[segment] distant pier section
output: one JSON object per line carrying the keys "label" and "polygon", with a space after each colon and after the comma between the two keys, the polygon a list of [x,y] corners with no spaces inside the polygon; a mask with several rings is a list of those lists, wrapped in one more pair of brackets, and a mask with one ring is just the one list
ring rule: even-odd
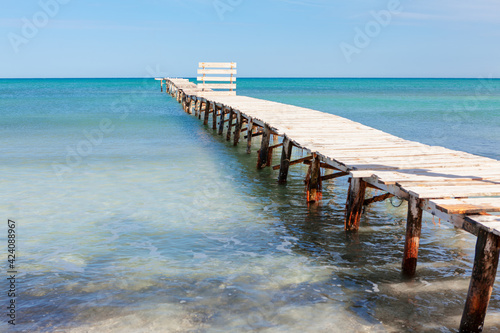
{"label": "distant pier section", "polygon": [[[257,168],[271,167],[279,171],[278,183],[286,184],[289,167],[298,164],[305,164],[309,166],[305,177],[307,201],[312,203],[321,200],[322,183],[338,177],[350,177],[345,212],[344,227],[347,233],[355,234],[358,230],[364,206],[396,196],[408,202],[407,224],[401,272],[407,277],[412,278],[416,272],[423,211],[428,213],[476,236],[477,242],[472,274],[468,293],[460,325],[460,332],[481,332],[496,276],[500,247],[500,161],[444,148],[406,140],[344,118],[315,110],[254,98],[236,95],[236,63],[215,63],[201,62],[198,68],[197,85],[187,79],[159,78],[161,90],[167,92],[180,103],[186,113],[193,114],[220,135],[224,135],[237,146],[242,140],[250,154],[252,145],[259,138],[260,149],[257,154]],[[307,157],[291,160],[293,149],[301,149],[307,152]],[[383,194],[368,198],[364,195],[368,187],[380,190]],[[272,153],[274,149],[281,149],[280,161],[272,166]]]}

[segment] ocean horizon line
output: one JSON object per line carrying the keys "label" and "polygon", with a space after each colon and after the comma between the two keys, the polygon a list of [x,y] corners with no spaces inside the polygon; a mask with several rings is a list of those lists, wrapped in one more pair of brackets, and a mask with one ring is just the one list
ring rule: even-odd
{"label": "ocean horizon line", "polygon": [[[386,79],[409,80],[416,80],[420,79],[429,80],[465,80],[486,79],[498,80],[500,77],[316,77],[312,76],[308,77],[292,77],[294,76],[287,77],[275,76],[277,77],[267,76],[263,77],[259,76],[253,77],[246,77],[237,77],[237,79]],[[153,77],[1,77],[0,80],[45,80],[58,79],[62,80],[89,79],[93,80],[94,79],[154,79],[162,76],[155,76]],[[167,76],[171,78],[178,78],[195,79],[197,76]]]}

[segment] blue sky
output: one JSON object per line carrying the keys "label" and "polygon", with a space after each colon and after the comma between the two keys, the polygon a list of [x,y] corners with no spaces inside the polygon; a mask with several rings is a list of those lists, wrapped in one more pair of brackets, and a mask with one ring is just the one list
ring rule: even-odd
{"label": "blue sky", "polygon": [[2,9],[0,16],[0,77],[144,77],[157,75],[193,77],[199,61],[237,61],[239,77],[500,77],[500,1],[496,0],[276,0],[67,0],[30,0],[16,1],[0,0]]}

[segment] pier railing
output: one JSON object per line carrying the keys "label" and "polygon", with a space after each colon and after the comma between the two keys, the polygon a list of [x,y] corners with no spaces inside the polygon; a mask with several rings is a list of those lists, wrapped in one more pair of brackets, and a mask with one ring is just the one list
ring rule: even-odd
{"label": "pier railing", "polygon": [[228,95],[226,96],[236,95],[236,76],[237,72],[236,67],[236,63],[232,62],[226,63],[204,62],[200,62],[199,65],[197,81],[198,81],[198,88],[205,92],[211,92],[220,95]]}

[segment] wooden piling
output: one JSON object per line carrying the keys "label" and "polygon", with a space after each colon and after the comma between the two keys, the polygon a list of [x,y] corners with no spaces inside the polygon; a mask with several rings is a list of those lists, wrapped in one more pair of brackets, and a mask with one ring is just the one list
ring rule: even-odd
{"label": "wooden piling", "polygon": [[199,116],[201,112],[201,104],[202,104],[200,100],[198,98],[195,105],[195,117],[199,119]]}
{"label": "wooden piling", "polygon": [[194,101],[193,99],[190,99],[189,103],[186,109],[186,111],[188,114],[192,114],[192,110]]}
{"label": "wooden piling", "polygon": [[247,126],[247,154],[250,154],[251,152],[252,140],[253,122],[253,118],[249,118],[249,120]]}
{"label": "wooden piling", "polygon": [[271,129],[266,125],[265,124],[261,141],[261,147],[259,151],[257,165],[257,169],[262,169],[267,166],[269,158],[269,145],[271,134]]}
{"label": "wooden piling", "polygon": [[229,141],[230,141],[231,137],[231,133],[233,124],[233,120],[235,113],[233,109],[231,108],[229,112],[229,116],[228,129],[226,135],[226,140]]}
{"label": "wooden piling", "polygon": [[217,116],[218,108],[216,104],[217,103],[213,103],[213,107],[212,120],[212,129],[215,130],[217,129]]}
{"label": "wooden piling", "polygon": [[208,125],[209,116],[211,103],[207,100],[205,104],[205,108],[204,119],[203,123],[204,125]]}
{"label": "wooden piling", "polygon": [[422,223],[422,210],[420,206],[420,200],[414,196],[410,196],[408,203],[408,208],[406,233],[403,262],[402,263],[402,272],[404,276],[410,278],[414,276],[416,271],[417,262]]}
{"label": "wooden piling", "polygon": [[204,104],[206,108],[207,103],[206,103],[202,101],[200,101],[200,110],[198,112],[198,119],[201,119],[201,114],[203,111],[203,106]]}
{"label": "wooden piling", "polygon": [[460,328],[460,332],[482,332],[487,308],[489,303],[495,280],[498,265],[500,244],[499,236],[481,229],[478,233],[473,269],[466,302],[461,321]]}
{"label": "wooden piling", "polygon": [[220,111],[219,121],[219,125],[218,134],[221,135],[223,134],[223,130],[225,122],[224,120],[225,116],[225,106],[223,106]]}
{"label": "wooden piling", "polygon": [[181,100],[181,107],[183,108],[184,112],[187,112],[186,107],[186,106],[188,102],[187,98],[186,100]]}
{"label": "wooden piling", "polygon": [[345,219],[345,231],[358,231],[363,208],[364,199],[366,190],[366,183],[360,178],[351,178],[347,197]]}
{"label": "wooden piling", "polygon": [[321,174],[321,162],[317,154],[313,153],[311,163],[308,170],[305,181],[306,187],[306,199],[308,203],[317,202],[321,200],[322,196],[321,189],[322,191]]}
{"label": "wooden piling", "polygon": [[284,137],[283,141],[283,145],[281,157],[280,168],[278,180],[278,183],[283,184],[285,184],[287,181],[288,172],[290,164],[291,157],[293,145],[291,141],[286,137]]}
{"label": "wooden piling", "polygon": [[241,130],[242,126],[242,122],[243,118],[242,117],[241,112],[236,112],[236,120],[234,132],[233,141],[233,145],[236,146],[237,146],[238,143],[240,138]]}

